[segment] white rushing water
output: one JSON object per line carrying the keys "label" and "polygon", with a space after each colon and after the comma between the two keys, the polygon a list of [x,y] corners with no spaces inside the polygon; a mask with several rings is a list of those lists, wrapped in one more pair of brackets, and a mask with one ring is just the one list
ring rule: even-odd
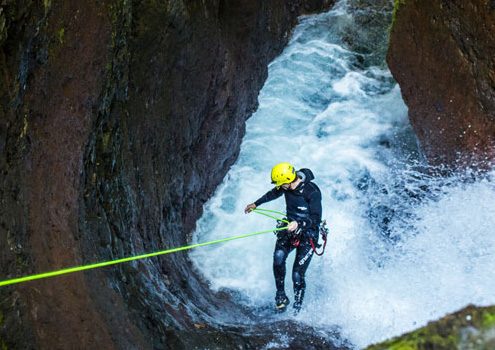
{"label": "white rushing water", "polygon": [[[243,208],[270,189],[270,169],[278,162],[289,161],[299,168],[306,167],[313,171],[323,196],[323,215],[331,229],[327,251],[323,257],[314,256],[306,275],[307,287],[303,311],[295,318],[322,331],[336,329],[358,348],[413,329],[470,303],[481,305],[495,303],[493,272],[495,268],[495,189],[490,176],[478,181],[464,181],[461,177],[437,178],[420,173],[414,141],[407,118],[407,110],[401,98],[400,91],[387,69],[361,66],[357,55],[343,46],[340,37],[341,29],[353,22],[343,1],[331,11],[324,14],[302,18],[287,48],[269,67],[269,77],[259,96],[259,110],[247,121],[247,130],[238,160],[205,208],[204,216],[199,220],[194,240],[201,242],[274,227],[273,220],[254,214],[244,215]],[[272,305],[275,292],[272,265],[275,235],[266,234],[220,245],[195,249],[190,255],[197,268],[209,282],[213,290],[231,290],[240,303],[254,308]],[[288,260],[286,291],[292,300],[291,268],[294,252]],[[285,201],[281,198],[262,207],[285,211]],[[294,318],[288,313],[281,318]]]}

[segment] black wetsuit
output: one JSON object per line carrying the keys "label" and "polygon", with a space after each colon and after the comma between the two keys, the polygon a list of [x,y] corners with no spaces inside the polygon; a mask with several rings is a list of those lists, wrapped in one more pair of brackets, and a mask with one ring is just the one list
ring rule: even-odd
{"label": "black wetsuit", "polygon": [[[300,309],[304,297],[305,285],[305,273],[312,258],[313,252],[310,242],[311,237],[315,245],[317,244],[322,212],[321,197],[321,192],[317,185],[311,182],[314,178],[313,173],[308,169],[300,169],[297,174],[302,180],[296,189],[292,190],[287,190],[274,188],[253,203],[257,206],[285,195],[287,217],[288,221],[297,221],[300,231],[297,237],[286,231],[279,231],[275,248],[273,267],[277,292],[277,296],[281,295],[285,296],[284,283],[286,271],[286,259],[289,253],[296,248],[296,256],[293,267],[292,274],[294,289],[295,300],[294,307]],[[296,240],[300,241],[297,247],[293,244]]]}

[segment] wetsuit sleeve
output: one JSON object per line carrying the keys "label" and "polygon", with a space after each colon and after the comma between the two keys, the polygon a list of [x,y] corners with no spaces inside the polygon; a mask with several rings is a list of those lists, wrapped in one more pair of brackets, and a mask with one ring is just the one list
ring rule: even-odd
{"label": "wetsuit sleeve", "polygon": [[309,198],[309,218],[301,219],[298,222],[301,228],[315,227],[319,225],[321,221],[322,211],[321,196],[321,192],[318,190],[312,192]]}
{"label": "wetsuit sleeve", "polygon": [[260,198],[253,203],[257,206],[273,200],[282,196],[283,192],[283,190],[281,189],[277,189],[276,187],[269,191]]}

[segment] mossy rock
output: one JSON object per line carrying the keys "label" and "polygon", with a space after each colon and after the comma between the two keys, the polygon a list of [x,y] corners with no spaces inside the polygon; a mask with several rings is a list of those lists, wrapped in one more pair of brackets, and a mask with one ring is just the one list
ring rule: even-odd
{"label": "mossy rock", "polygon": [[463,349],[486,350],[495,348],[495,306],[481,308],[473,306],[469,306],[462,310],[447,316],[437,321],[429,323],[428,325],[415,331],[379,344],[369,346],[367,350],[442,350]]}
{"label": "mossy rock", "polygon": [[396,20],[397,13],[401,5],[405,5],[405,0],[394,0],[394,6],[392,14],[392,20],[390,29],[393,26]]}

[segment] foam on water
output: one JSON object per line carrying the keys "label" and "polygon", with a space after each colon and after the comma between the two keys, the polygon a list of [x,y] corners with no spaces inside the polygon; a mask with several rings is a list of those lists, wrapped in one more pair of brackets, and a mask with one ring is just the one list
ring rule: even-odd
{"label": "foam on water", "polygon": [[[254,214],[244,215],[243,208],[271,188],[269,174],[273,164],[284,161],[312,169],[323,194],[323,214],[331,228],[327,253],[321,258],[315,256],[307,273],[307,294],[303,310],[297,319],[324,331],[338,327],[342,335],[359,347],[405,332],[471,303],[482,304],[495,303],[495,277],[495,234],[495,189],[491,175],[477,181],[467,181],[460,177],[438,179],[419,171],[414,139],[407,118],[407,111],[399,91],[388,70],[360,65],[356,54],[344,48],[339,38],[339,28],[352,21],[343,1],[335,9],[325,14],[302,18],[287,48],[269,67],[269,77],[259,96],[259,110],[247,121],[247,130],[238,160],[205,208],[204,215],[198,222],[194,240],[200,242],[274,227],[274,221]],[[232,290],[241,303],[254,308],[272,303],[275,291],[272,270],[272,257],[275,239],[272,233],[216,246],[199,248],[190,253],[192,260],[214,290]],[[282,198],[262,206],[283,211],[286,206]],[[289,272],[286,281],[288,296],[293,297]],[[287,267],[292,265],[293,253]]]}

